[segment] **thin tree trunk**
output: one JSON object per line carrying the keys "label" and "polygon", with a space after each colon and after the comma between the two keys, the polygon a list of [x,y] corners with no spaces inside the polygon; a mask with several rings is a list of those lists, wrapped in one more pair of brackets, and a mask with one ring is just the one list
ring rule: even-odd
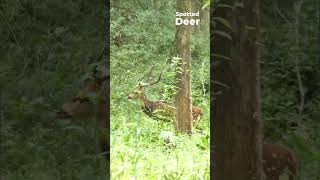
{"label": "thin tree trunk", "polygon": [[160,2],[162,1],[158,0],[153,0],[153,8],[156,9],[160,8]]}
{"label": "thin tree trunk", "polygon": [[210,15],[210,10],[207,8],[203,9],[202,9],[200,13],[201,24],[200,22],[201,30],[203,30],[204,29],[209,31],[209,27]]}
{"label": "thin tree trunk", "polygon": [[300,96],[300,103],[298,108],[298,112],[299,120],[302,120],[303,113],[305,101],[305,95],[302,78],[301,76],[300,63],[300,49],[299,32],[299,28],[300,24],[299,19],[300,14],[302,5],[303,4],[303,0],[299,0],[295,5],[295,48],[294,63],[296,74],[298,85],[299,92]]}
{"label": "thin tree trunk", "polygon": [[[189,133],[192,133],[192,115],[191,111],[192,107],[191,83],[191,27],[189,26],[181,25],[176,27],[176,47],[177,53],[180,59],[179,61],[177,70],[180,71],[176,75],[176,82],[177,92],[175,96],[176,114],[176,127],[178,131]],[[177,12],[190,12],[191,8],[191,0],[177,0]]]}

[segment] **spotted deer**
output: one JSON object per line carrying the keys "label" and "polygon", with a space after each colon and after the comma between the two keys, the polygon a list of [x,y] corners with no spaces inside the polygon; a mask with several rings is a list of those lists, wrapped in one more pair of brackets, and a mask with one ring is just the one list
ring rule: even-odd
{"label": "spotted deer", "polygon": [[[151,86],[157,83],[161,80],[162,73],[161,71],[159,78],[155,81],[147,84],[142,82],[139,82],[136,86],[134,90],[130,95],[129,93],[128,99],[137,99],[142,101],[144,103],[141,107],[144,113],[151,117],[154,117],[159,110],[169,111],[172,112],[168,114],[170,114],[174,113],[175,109],[173,105],[169,103],[162,100],[154,101],[152,101],[148,99],[144,90],[145,87]],[[198,107],[193,105],[192,108],[192,116],[194,123],[195,121],[203,116],[203,112],[201,108]]]}
{"label": "spotted deer", "polygon": [[265,180],[279,180],[280,176],[286,172],[287,169],[289,172],[289,180],[294,180],[294,176],[298,175],[297,174],[297,161],[295,156],[292,151],[288,148],[284,146],[276,144],[267,143],[263,143],[263,169],[265,177]]}
{"label": "spotted deer", "polygon": [[[69,101],[63,104],[56,113],[59,119],[69,119],[73,121],[84,121],[91,124],[96,123],[98,127],[99,143],[102,152],[106,152],[109,151],[109,142],[107,136],[108,134],[105,132],[107,127],[108,104],[108,100],[106,94],[106,86],[107,78],[97,78],[88,82],[87,82],[86,86],[75,96]],[[95,102],[91,101],[94,96],[99,96],[100,98]]]}
{"label": "spotted deer", "polygon": [[[100,79],[98,80],[90,80],[83,89],[79,91],[77,95],[72,98],[72,100],[63,104],[57,113],[58,117],[65,118],[76,117],[81,119],[82,118],[92,117],[96,115],[97,116],[105,119],[107,116],[106,103],[107,105],[106,92],[106,79]],[[97,103],[95,103],[90,100],[93,96],[97,96],[101,98],[100,99]],[[94,108],[96,108],[96,111],[94,111]]]}

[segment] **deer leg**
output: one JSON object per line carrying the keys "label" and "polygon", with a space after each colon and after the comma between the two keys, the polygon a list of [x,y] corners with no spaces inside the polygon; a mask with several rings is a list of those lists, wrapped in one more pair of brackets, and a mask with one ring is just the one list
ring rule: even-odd
{"label": "deer leg", "polygon": [[298,175],[297,174],[297,163],[292,155],[291,154],[291,159],[288,163],[288,168],[290,172],[289,179],[290,180],[294,180],[294,176]]}

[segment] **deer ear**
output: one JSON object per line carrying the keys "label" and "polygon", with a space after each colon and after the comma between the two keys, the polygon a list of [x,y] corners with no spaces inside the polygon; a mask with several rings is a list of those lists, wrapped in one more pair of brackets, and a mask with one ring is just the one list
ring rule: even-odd
{"label": "deer ear", "polygon": [[141,82],[138,82],[135,87],[136,90],[138,88],[141,87]]}
{"label": "deer ear", "polygon": [[139,86],[141,87],[142,86],[146,86],[148,84],[141,82],[139,82]]}

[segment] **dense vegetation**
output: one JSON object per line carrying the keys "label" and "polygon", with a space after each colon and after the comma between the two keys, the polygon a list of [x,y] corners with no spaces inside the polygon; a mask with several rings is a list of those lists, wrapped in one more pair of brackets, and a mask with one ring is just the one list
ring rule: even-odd
{"label": "dense vegetation", "polygon": [[[145,89],[147,96],[152,100],[163,100],[173,103],[175,67],[175,48],[174,44],[175,32],[175,1],[161,3],[159,9],[155,8],[153,3],[140,1],[135,3],[116,2],[111,10],[111,101],[112,105],[111,110],[111,165],[112,179],[128,179],[132,178],[139,179],[209,179],[209,95],[208,91],[209,75],[209,32],[205,27],[193,33],[192,46],[192,87],[194,104],[202,108],[205,114],[196,125],[195,133],[191,136],[176,133],[172,122],[164,121],[158,118],[150,118],[139,109],[141,102],[128,100],[127,96],[133,91],[140,79],[146,83],[157,79],[161,71],[165,68],[162,80],[158,83]],[[152,74],[148,73],[153,69]],[[168,143],[165,139],[170,139]]]}
{"label": "dense vegetation", "polygon": [[[298,157],[300,173],[299,179],[319,179],[320,175],[319,171],[320,165],[320,142],[319,138],[320,116],[320,66],[319,7],[319,2],[312,0],[306,0],[302,1],[283,1],[263,2],[261,8],[261,86],[262,108],[262,114],[264,125],[264,135],[267,140],[286,144],[294,150]],[[300,9],[298,3],[302,3]]]}
{"label": "dense vegetation", "polygon": [[61,104],[71,99],[83,84],[83,79],[90,70],[89,65],[97,62],[105,43],[105,12],[104,1],[60,0],[40,1],[36,0],[20,1],[2,0],[0,4],[0,90],[1,129],[0,162],[0,179],[11,180],[31,179],[29,180],[52,179],[97,179],[99,173],[100,162],[96,160],[96,151],[92,144],[94,136],[93,129],[66,121],[58,121],[55,116],[55,112]]}
{"label": "dense vegetation", "polygon": [[[100,160],[92,143],[94,136],[94,128],[67,121],[58,121],[54,113],[57,108],[76,94],[90,70],[92,64],[103,61],[99,57],[105,44],[105,8],[103,1],[67,0],[22,0],[18,1],[2,0],[0,6],[0,116],[1,123],[0,134],[0,179],[16,180],[27,179],[94,179],[104,177],[99,175]],[[127,96],[132,92],[139,79],[144,76],[143,81],[149,81],[148,72],[154,65],[152,78],[156,78],[162,69],[166,67],[162,81],[146,90],[148,97],[153,100],[161,99],[172,102],[175,67],[174,60],[174,46],[175,28],[174,23],[175,1],[116,1],[112,2],[111,15],[111,116],[111,166],[112,176],[121,179],[129,179],[130,177],[152,179],[180,179],[187,177],[194,179],[208,179],[209,172],[209,36],[205,27],[193,32],[192,49],[192,87],[194,104],[202,108],[205,114],[195,126],[195,133],[191,136],[176,133],[171,122],[152,119],[140,111],[140,102],[128,100]],[[319,138],[320,114],[319,3],[315,0],[304,0],[300,12],[295,0],[289,1],[264,1],[261,5],[261,92],[265,140],[286,144],[297,153],[300,164],[300,179],[317,180],[320,176],[320,143]],[[170,145],[164,140],[170,138]]]}

